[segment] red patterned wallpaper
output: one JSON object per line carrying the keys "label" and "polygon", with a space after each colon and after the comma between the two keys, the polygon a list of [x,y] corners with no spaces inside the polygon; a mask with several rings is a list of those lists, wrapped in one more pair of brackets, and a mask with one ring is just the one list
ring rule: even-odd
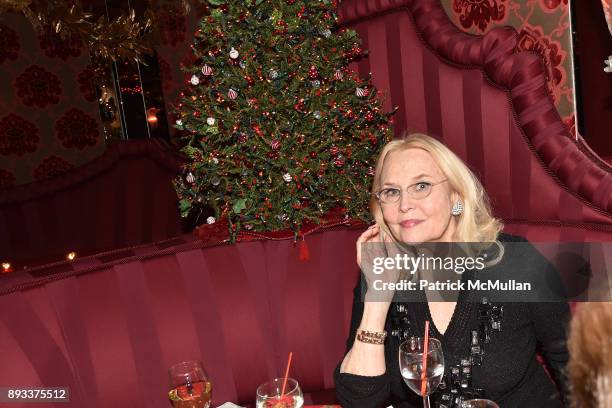
{"label": "red patterned wallpaper", "polygon": [[105,147],[93,82],[86,48],[78,36],[62,39],[49,30],[39,37],[22,15],[10,13],[0,18],[0,189],[60,175],[66,171],[89,161],[101,154]]}
{"label": "red patterned wallpaper", "polygon": [[447,13],[456,26],[471,34],[482,34],[495,27],[509,25],[515,28],[519,33],[520,38],[519,45],[520,50],[536,52],[545,58],[548,77],[548,85],[558,111],[572,132],[575,132],[574,118],[573,79],[570,21],[568,0],[441,0]]}

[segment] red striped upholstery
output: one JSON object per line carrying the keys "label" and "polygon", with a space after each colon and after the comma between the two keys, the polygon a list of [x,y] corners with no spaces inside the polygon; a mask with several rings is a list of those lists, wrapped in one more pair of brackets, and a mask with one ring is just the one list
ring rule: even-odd
{"label": "red striped upholstery", "polygon": [[0,385],[70,386],[73,407],[168,407],[166,370],[172,363],[188,359],[202,359],[213,380],[215,404],[227,401],[252,402],[256,386],[270,377],[282,375],[289,350],[294,352],[292,372],[307,393],[333,388],[333,369],[343,354],[350,316],[350,307],[358,270],[355,264],[355,242],[359,231],[342,229],[309,235],[307,239],[311,255],[311,261],[300,261],[298,248],[290,240],[245,242],[236,245],[205,248],[198,241],[160,250],[156,245],[134,248],[126,259],[115,259],[107,254],[78,260],[59,273],[49,276],[49,268],[36,268],[28,274],[21,272],[0,278],[0,354],[4,357],[0,372]]}

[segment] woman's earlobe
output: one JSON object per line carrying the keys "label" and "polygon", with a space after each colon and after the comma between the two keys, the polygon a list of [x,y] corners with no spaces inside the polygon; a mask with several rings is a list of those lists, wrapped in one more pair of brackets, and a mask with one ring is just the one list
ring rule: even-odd
{"label": "woman's earlobe", "polygon": [[464,207],[463,202],[461,199],[457,199],[454,203],[452,209],[451,208],[451,213],[453,216],[457,216],[462,214],[464,210]]}

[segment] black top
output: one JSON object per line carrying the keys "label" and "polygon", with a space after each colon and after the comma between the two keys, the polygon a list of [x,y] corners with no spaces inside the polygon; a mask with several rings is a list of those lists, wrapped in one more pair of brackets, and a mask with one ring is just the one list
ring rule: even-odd
{"label": "black top", "polygon": [[[498,403],[501,408],[531,407],[536,408],[562,407],[567,394],[566,382],[563,370],[567,362],[566,331],[570,313],[566,301],[550,302],[503,302],[493,304],[497,309],[503,308],[500,332],[488,327],[489,341],[483,345],[482,360],[469,367],[471,388],[478,390],[482,396]],[[482,292],[471,292],[461,291],[452,318],[443,336],[435,327],[426,301],[403,303],[408,336],[423,336],[425,319],[430,321],[430,335],[441,340],[445,361],[445,382],[430,398],[433,407],[454,407],[457,401],[445,402],[454,379],[452,371],[464,366],[475,354],[471,347],[473,334],[483,329],[482,321],[483,307],[492,307],[482,305]],[[386,374],[372,377],[340,373],[340,363],[335,372],[336,393],[339,401],[346,408],[371,408],[386,407],[391,404],[396,408],[423,407],[422,399],[406,386],[400,374],[398,355],[400,338],[389,335],[385,344]],[[552,282],[561,282],[555,268],[530,244],[524,238],[500,233],[499,240],[504,245],[505,253],[498,265],[479,271],[469,271],[464,274],[466,279],[497,279],[514,279],[521,282],[532,282],[532,291],[547,290]],[[363,312],[360,284],[355,289],[350,334],[347,341],[347,351],[351,349]],[[403,307],[393,302],[387,317],[385,328],[390,335],[396,328],[399,312]],[[544,357],[550,376],[537,358],[538,351]],[[506,242],[521,242],[524,244],[508,246]]]}

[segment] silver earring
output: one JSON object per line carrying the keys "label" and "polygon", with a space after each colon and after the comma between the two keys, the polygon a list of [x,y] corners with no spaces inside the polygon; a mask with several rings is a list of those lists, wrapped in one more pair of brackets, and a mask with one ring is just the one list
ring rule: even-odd
{"label": "silver earring", "polygon": [[464,208],[463,204],[461,200],[457,200],[454,204],[451,210],[451,214],[454,216],[457,216],[463,213],[464,209]]}

